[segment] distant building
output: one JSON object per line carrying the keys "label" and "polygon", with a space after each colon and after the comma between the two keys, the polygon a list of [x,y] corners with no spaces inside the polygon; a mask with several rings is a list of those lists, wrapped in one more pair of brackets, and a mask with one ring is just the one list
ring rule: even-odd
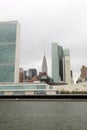
{"label": "distant building", "polygon": [[38,74],[37,78],[40,82],[44,82],[50,85],[54,84],[53,83],[53,79],[48,76],[46,72],[39,72],[39,76]]}
{"label": "distant building", "polygon": [[72,69],[71,72],[71,84],[74,84],[73,73]]}
{"label": "distant building", "polygon": [[24,69],[23,74],[23,81],[24,83],[27,79],[26,71]]}
{"label": "distant building", "polygon": [[19,68],[19,82],[23,82],[23,68]]}
{"label": "distant building", "polygon": [[83,78],[87,78],[87,66],[85,66],[83,65],[81,69],[81,73],[80,77]]}
{"label": "distant building", "polygon": [[29,69],[29,79],[32,79],[32,77],[37,76],[37,70],[35,69],[31,69],[33,68]]}
{"label": "distant building", "polygon": [[29,79],[29,70],[24,70],[23,73],[23,82],[27,82]]}
{"label": "distant building", "polygon": [[64,50],[63,50],[62,46],[60,46],[56,43],[52,43],[52,77],[54,82],[57,83],[62,81],[67,83],[71,83],[71,79],[70,68],[70,54],[68,49]]}
{"label": "distant building", "polygon": [[[59,47],[57,43],[52,43],[52,77],[54,81],[54,82],[58,82],[62,80],[63,82],[63,70],[62,59],[63,53],[62,48],[60,45]],[[62,68],[62,69],[61,70],[61,68]],[[61,76],[61,74],[62,74],[62,75]]]}
{"label": "distant building", "polygon": [[71,77],[70,64],[70,53],[68,49],[64,49],[66,50],[63,50],[63,81],[67,83],[71,84]]}
{"label": "distant building", "polygon": [[78,83],[81,82],[87,82],[87,66],[82,65],[81,69],[81,73],[80,76],[76,82]]}
{"label": "distant building", "polygon": [[20,32],[19,25],[17,21],[11,21],[7,22],[0,22],[0,82],[19,82],[19,44]]}
{"label": "distant building", "polygon": [[46,72],[47,74],[47,63],[46,58],[44,53],[44,55],[42,65],[42,73]]}

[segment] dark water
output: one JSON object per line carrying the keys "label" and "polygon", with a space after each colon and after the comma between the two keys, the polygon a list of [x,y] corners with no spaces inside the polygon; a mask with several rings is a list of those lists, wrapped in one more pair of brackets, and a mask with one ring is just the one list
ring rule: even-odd
{"label": "dark water", "polygon": [[39,102],[21,101],[0,101],[0,130],[87,130],[87,102]]}

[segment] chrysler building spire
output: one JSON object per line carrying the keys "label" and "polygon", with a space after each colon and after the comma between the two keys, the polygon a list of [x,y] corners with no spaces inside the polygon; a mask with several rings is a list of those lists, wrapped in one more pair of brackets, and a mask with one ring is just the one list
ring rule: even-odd
{"label": "chrysler building spire", "polygon": [[42,65],[42,72],[46,72],[47,74],[47,63],[45,55],[45,52],[44,55]]}

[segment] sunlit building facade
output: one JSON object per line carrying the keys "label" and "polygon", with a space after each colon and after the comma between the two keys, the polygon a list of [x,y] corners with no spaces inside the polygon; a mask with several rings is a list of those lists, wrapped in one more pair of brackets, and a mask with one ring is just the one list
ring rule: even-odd
{"label": "sunlit building facade", "polygon": [[19,25],[17,21],[11,21],[7,22],[0,22],[0,82],[18,82],[19,80],[19,46],[20,36],[20,32]]}

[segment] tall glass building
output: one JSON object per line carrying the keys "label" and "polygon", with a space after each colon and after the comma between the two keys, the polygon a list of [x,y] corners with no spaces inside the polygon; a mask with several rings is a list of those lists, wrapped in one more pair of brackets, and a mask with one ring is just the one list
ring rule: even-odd
{"label": "tall glass building", "polygon": [[56,43],[52,43],[52,77],[54,81],[54,82],[58,82],[62,80],[63,79],[62,74],[63,69],[62,68],[62,63],[63,51],[61,46],[57,46],[59,45]]}
{"label": "tall glass building", "polygon": [[17,21],[11,21],[7,22],[0,22],[0,82],[18,82],[19,80],[19,36],[20,32],[19,29],[19,25]]}
{"label": "tall glass building", "polygon": [[[70,82],[70,59],[68,58],[70,58],[68,50],[63,50],[62,46],[60,46],[56,43],[52,43],[52,77],[54,81],[54,82],[58,82],[62,81],[67,82],[69,78],[69,84]],[[67,74],[67,78],[63,76],[66,76]],[[67,65],[67,61],[68,59],[68,63]]]}

